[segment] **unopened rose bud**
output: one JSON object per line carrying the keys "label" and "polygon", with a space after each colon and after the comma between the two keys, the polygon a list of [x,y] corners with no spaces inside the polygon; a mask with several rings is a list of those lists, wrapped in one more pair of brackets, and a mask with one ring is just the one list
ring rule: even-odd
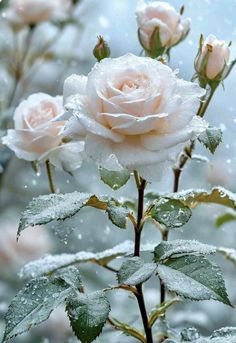
{"label": "unopened rose bud", "polygon": [[201,35],[199,50],[195,60],[195,69],[197,73],[200,82],[204,87],[208,84],[216,83],[223,81],[228,74],[228,72],[231,67],[229,63],[230,55],[230,50],[229,46],[226,42],[222,40],[218,40],[214,35],[209,35],[204,41]]}
{"label": "unopened rose bud", "polygon": [[171,47],[177,44],[186,37],[190,29],[190,18],[182,19],[181,15],[183,14],[184,8],[182,5],[179,13],[168,3],[160,1],[156,1],[148,3],[142,0],[139,3],[136,10],[136,14],[138,25],[138,34],[140,43],[149,56],[155,58],[166,52],[168,52]]}
{"label": "unopened rose bud", "polygon": [[98,36],[98,41],[96,45],[93,50],[93,54],[99,63],[102,59],[109,57],[110,55],[110,49],[107,43],[102,36]]}

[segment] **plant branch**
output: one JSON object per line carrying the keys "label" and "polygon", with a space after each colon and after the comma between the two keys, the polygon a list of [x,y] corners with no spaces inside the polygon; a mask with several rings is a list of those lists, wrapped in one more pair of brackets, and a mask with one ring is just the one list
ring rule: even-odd
{"label": "plant branch", "polygon": [[141,236],[143,225],[143,218],[144,198],[144,193],[146,185],[146,181],[139,177],[140,176],[136,173],[138,172],[134,172],[136,176],[137,177],[135,177],[138,190],[138,206],[137,217],[137,221],[135,229],[135,241],[134,252],[134,256],[139,256],[140,254]]}
{"label": "plant branch", "polygon": [[98,262],[99,267],[100,266],[101,266],[106,269],[112,272],[117,273],[118,271],[118,270],[108,265],[99,264]]}
{"label": "plant branch", "polygon": [[146,343],[146,340],[143,334],[134,328],[133,328],[126,324],[121,322],[114,318],[110,317],[109,317],[107,321],[111,326],[117,330],[119,330],[135,338],[141,342],[144,343]]}
{"label": "plant branch", "polygon": [[[162,305],[165,301],[166,295],[166,291],[165,286],[162,280],[160,278],[160,305]],[[168,241],[169,231],[165,228],[162,232],[162,241]]]}
{"label": "plant branch", "polygon": [[46,166],[47,175],[48,177],[49,185],[51,193],[56,193],[56,190],[54,181],[52,171],[51,165],[49,160],[46,160],[45,164]]}
{"label": "plant branch", "polygon": [[136,288],[138,292],[138,294],[135,294],[137,299],[140,311],[142,318],[144,328],[146,336],[146,343],[153,343],[152,330],[149,326],[148,318],[145,304],[144,299],[142,288],[142,284],[140,284],[136,286]]}
{"label": "plant branch", "polygon": [[[140,177],[138,173],[134,170],[134,175],[138,191],[138,203],[137,218],[137,222],[135,228],[135,237],[134,256],[140,256],[141,235],[144,223],[143,219],[144,205],[144,193],[146,185],[146,181]],[[146,343],[153,343],[152,331],[148,324],[148,319],[147,312],[144,299],[142,287],[142,284],[139,284],[136,286],[137,292],[135,295],[137,299],[141,315],[146,336]]]}
{"label": "plant branch", "polygon": [[174,304],[181,301],[179,298],[174,298],[166,302],[161,306],[155,309],[150,313],[149,322],[149,326],[152,327],[156,321],[160,316],[164,315],[167,309]]}

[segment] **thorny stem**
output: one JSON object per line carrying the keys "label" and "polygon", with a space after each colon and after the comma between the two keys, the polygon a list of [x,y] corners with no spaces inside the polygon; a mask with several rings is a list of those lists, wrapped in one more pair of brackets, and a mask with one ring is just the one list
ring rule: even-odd
{"label": "thorny stem", "polygon": [[46,160],[45,164],[46,166],[47,175],[48,177],[49,185],[51,193],[56,193],[56,190],[54,181],[52,171],[51,165],[49,160]]}
{"label": "thorny stem", "polygon": [[[134,256],[140,256],[141,235],[143,227],[143,220],[144,198],[144,193],[146,185],[146,181],[140,177],[138,173],[134,170],[134,176],[135,178],[138,191],[138,203],[137,220],[135,228],[135,237]],[[146,336],[146,342],[149,343],[153,343],[152,331],[150,327],[149,328],[147,312],[144,299],[142,287],[142,284],[138,284],[136,287],[137,291],[137,294],[135,294],[137,299],[141,315],[145,332]]]}

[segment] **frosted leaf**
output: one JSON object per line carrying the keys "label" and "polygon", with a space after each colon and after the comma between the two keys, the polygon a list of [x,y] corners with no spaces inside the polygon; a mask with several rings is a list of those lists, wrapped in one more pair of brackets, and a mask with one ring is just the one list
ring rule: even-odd
{"label": "frosted leaf", "polygon": [[[82,251],[75,254],[69,254],[47,255],[37,260],[30,262],[23,267],[20,272],[20,277],[27,279],[33,277],[37,277],[43,275],[50,274],[54,272],[58,269],[71,265],[83,262],[96,262],[100,264],[104,265],[108,263],[112,260],[119,256],[133,253],[134,243],[128,240],[110,249],[96,253],[90,252],[86,252]],[[146,244],[141,246],[141,251],[153,251],[155,244]]]}
{"label": "frosted leaf", "polygon": [[223,337],[229,339],[229,341],[227,342],[232,343],[230,342],[235,343],[236,341],[236,328],[234,327],[226,327],[214,331],[212,335],[210,337],[210,341],[214,341],[212,340],[219,337]]}
{"label": "frosted leaf", "polygon": [[23,213],[20,223],[19,227],[18,234],[28,226],[32,225],[39,225],[48,223],[54,220],[63,220],[72,216],[76,214],[81,208],[85,206],[89,206],[96,207],[100,209],[106,209],[107,205],[107,198],[105,197],[98,198],[94,195],[86,193],[74,192],[73,193],[61,194],[57,194],[43,195],[33,199],[29,204],[26,209]]}
{"label": "frosted leaf", "polygon": [[73,193],[61,194],[54,194],[39,196],[38,198],[34,198],[29,204],[25,211],[24,211],[20,221],[18,232],[18,237],[23,229],[29,226],[40,225],[48,223],[55,220],[64,220],[73,216],[81,210],[84,206],[88,206],[100,209],[101,210],[106,210],[108,205],[108,201],[111,201],[113,199],[106,196],[101,196],[97,197],[96,195],[86,193],[74,192]]}
{"label": "frosted leaf", "polygon": [[159,264],[157,270],[160,277],[168,289],[174,292],[178,295],[193,300],[207,300],[211,299],[219,301],[231,306],[225,287],[225,284],[219,267],[202,256],[195,256],[189,255],[170,259],[163,264]]}
{"label": "frosted leaf", "polygon": [[137,257],[133,257],[126,260],[122,265],[120,269],[117,274],[117,276],[119,284],[136,285],[144,282],[150,278],[152,276],[156,269],[156,264],[152,263],[145,263],[141,258]]}
{"label": "frosted leaf", "polygon": [[101,167],[99,170],[100,172],[100,176],[102,181],[114,190],[117,190],[127,183],[130,177],[130,172],[126,170],[115,171],[111,171]]}
{"label": "frosted leaf", "polygon": [[180,201],[175,199],[164,198],[160,198],[155,203],[153,207],[150,212],[151,217],[155,220],[161,224],[165,225],[168,228],[175,228],[183,226],[184,224],[188,222],[190,218],[192,213],[188,206],[187,206]]}
{"label": "frosted leaf", "polygon": [[183,329],[181,333],[182,342],[183,341],[191,341],[189,342],[196,340],[200,338],[200,335],[197,329],[193,328],[189,328],[187,329]]}
{"label": "frosted leaf", "polygon": [[178,257],[180,256],[193,254],[196,255],[202,255],[211,254],[216,252],[216,248],[215,247],[210,245],[204,244],[195,240],[174,240],[176,241],[171,241],[167,242],[163,241],[155,248],[154,253],[154,258],[155,262],[163,261],[166,259],[173,257]]}
{"label": "frosted leaf", "polygon": [[193,328],[188,329],[184,329],[181,333],[182,340],[174,340],[168,339],[163,342],[166,343],[186,343],[190,342],[195,343],[236,343],[236,328],[234,327],[226,327],[214,331],[212,335],[209,337],[204,337],[200,336],[197,330]]}
{"label": "frosted leaf", "polygon": [[126,227],[127,222],[127,218],[130,212],[130,211],[127,207],[121,206],[116,206],[113,202],[109,202],[108,205],[107,210],[108,216],[112,223],[120,228],[125,229]]}
{"label": "frosted leaf", "polygon": [[5,317],[6,321],[6,328],[3,342],[4,342],[15,336],[27,331],[32,327],[39,324],[47,319],[52,311],[63,302],[70,295],[72,290],[68,284],[57,279],[43,277],[38,279],[33,280],[29,283],[15,296],[10,305]]}
{"label": "frosted leaf", "polygon": [[215,151],[218,146],[222,141],[222,131],[220,128],[212,127],[208,127],[205,131],[201,133],[198,137],[199,142],[200,142],[208,149],[209,149],[212,154],[214,154]]}
{"label": "frosted leaf", "polygon": [[82,288],[83,287],[79,270],[75,267],[74,266],[71,266],[64,268],[57,271],[53,276],[55,278],[63,280],[63,281],[73,289],[77,290]]}
{"label": "frosted leaf", "polygon": [[67,302],[67,311],[71,324],[73,330],[78,339],[83,343],[89,343],[95,340],[97,336],[101,333],[103,327],[108,317],[110,310],[110,306],[108,301],[103,291],[98,291],[93,293],[87,294],[78,294],[77,297],[72,299]]}
{"label": "frosted leaf", "polygon": [[[193,189],[186,190],[176,193],[164,194],[161,196],[182,201],[186,205],[192,208],[196,207],[200,203],[213,203],[223,205],[232,208],[236,211],[236,194],[222,187],[213,187],[210,191],[199,189],[195,190]],[[152,199],[160,198],[160,194],[148,193],[146,198]]]}

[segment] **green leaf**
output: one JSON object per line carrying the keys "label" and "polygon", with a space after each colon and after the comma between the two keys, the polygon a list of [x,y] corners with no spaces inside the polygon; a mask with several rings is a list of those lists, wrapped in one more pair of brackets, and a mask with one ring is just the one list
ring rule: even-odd
{"label": "green leaf", "polygon": [[176,193],[163,194],[163,195],[153,193],[149,193],[145,196],[150,200],[160,199],[160,196],[181,201],[182,203],[191,208],[194,208],[201,203],[213,203],[221,205],[226,206],[235,210],[236,210],[236,194],[222,187],[213,187],[210,191],[199,189],[196,190],[192,189],[183,191]]}
{"label": "green leaf", "polygon": [[154,263],[145,263],[141,258],[137,257],[133,257],[128,259],[122,264],[122,265],[119,271],[118,270],[117,276],[119,284],[136,285],[142,283],[146,281],[152,276],[155,271],[157,267]]}
{"label": "green leaf", "polygon": [[79,271],[78,268],[77,268],[73,266],[69,266],[55,272],[53,276],[56,278],[63,280],[67,285],[71,286],[71,288],[77,290],[82,288],[83,287],[81,279],[81,276]]}
{"label": "green leaf", "polygon": [[[234,327],[226,327],[214,331],[210,337],[210,342],[214,343],[213,342],[213,341],[221,343],[220,342],[220,340],[216,341],[215,338],[227,338],[227,343],[235,343],[236,341],[236,328]],[[223,343],[222,340],[221,341]]]}
{"label": "green leaf", "polygon": [[85,193],[73,192],[74,193],[60,194],[53,194],[40,196],[32,200],[29,204],[26,210],[24,211],[19,225],[18,234],[28,226],[40,225],[48,223],[54,220],[64,220],[67,218],[71,217],[81,210],[85,206],[90,206],[105,210],[107,207],[107,198],[99,198],[94,195],[89,194]]}
{"label": "green leaf", "polygon": [[170,259],[163,264],[159,264],[157,270],[160,277],[168,289],[174,292],[178,295],[193,300],[208,300],[210,299],[217,300],[231,306],[225,287],[225,284],[219,267],[202,256],[196,256],[188,255]]}
{"label": "green leaf", "polygon": [[57,220],[64,220],[73,216],[80,211],[83,207],[88,206],[96,208],[102,210],[107,210],[108,205],[111,201],[115,202],[118,207],[118,203],[113,199],[106,196],[100,196],[98,197],[92,194],[76,192],[71,193],[63,194],[54,194],[39,196],[38,198],[34,198],[29,204],[25,211],[24,211],[20,221],[18,232],[18,238],[22,230],[29,226],[39,225],[46,224],[52,221]]}
{"label": "green leaf", "polygon": [[155,247],[154,254],[154,261],[156,262],[160,262],[173,257],[178,257],[180,256],[193,254],[196,255],[201,255],[212,254],[216,252],[216,248],[215,247],[210,245],[204,244],[195,240],[177,240],[173,241],[165,241],[161,242],[158,246]]}
{"label": "green leaf", "polygon": [[5,317],[6,321],[6,327],[3,342],[4,342],[15,336],[27,331],[32,327],[39,324],[47,319],[53,310],[63,302],[70,295],[72,290],[68,284],[57,278],[49,278],[43,277],[41,278],[32,280],[15,296],[10,305]]}
{"label": "green leaf", "polygon": [[148,51],[149,56],[153,58],[156,58],[160,56],[164,53],[165,49],[165,46],[162,46],[162,43],[160,37],[160,31],[159,27],[156,27],[153,31],[150,40],[150,48]]}
{"label": "green leaf", "polygon": [[181,333],[181,340],[166,340],[165,343],[185,343],[189,342],[196,343],[235,343],[236,341],[236,328],[232,327],[226,327],[214,331],[212,335],[209,337],[204,337],[200,336],[199,332],[194,328],[192,328],[184,329]]}
{"label": "green leaf", "polygon": [[108,206],[106,211],[107,211],[109,219],[111,220],[113,224],[120,228],[124,229],[126,228],[127,220],[128,217],[130,213],[130,210],[126,207],[122,206],[118,206],[113,202],[109,202]]}
{"label": "green leaf", "polygon": [[222,131],[220,128],[210,127],[212,128],[208,128],[203,132],[199,135],[198,140],[208,149],[209,149],[212,154],[214,154],[216,149],[218,146],[222,141]]}
{"label": "green leaf", "polygon": [[98,291],[93,293],[87,294],[78,294],[77,298],[72,299],[67,302],[67,311],[71,324],[73,330],[78,339],[83,343],[89,343],[95,340],[101,332],[110,312],[110,306],[108,301],[106,297],[102,291]]}
{"label": "green leaf", "polygon": [[125,185],[130,178],[130,172],[125,170],[117,171],[111,171],[101,167],[99,168],[101,180],[110,187],[114,190],[118,190],[120,188]]}
{"label": "green leaf", "polygon": [[[133,253],[134,245],[132,241],[126,241],[110,249],[97,253],[81,251],[77,253],[73,254],[69,254],[47,255],[37,260],[30,262],[23,267],[20,272],[20,277],[26,279],[34,277],[38,277],[43,275],[47,275],[52,273],[59,269],[72,265],[81,263],[88,262],[96,263],[100,265],[105,265],[114,259],[120,256]],[[141,246],[141,251],[153,251],[155,244],[146,244]]]}
{"label": "green leaf", "polygon": [[181,339],[182,337],[181,341],[193,342],[194,341],[199,339],[200,337],[200,335],[197,329],[193,328],[186,328],[188,329],[183,329],[181,333]]}
{"label": "green leaf", "polygon": [[173,199],[165,198],[160,198],[155,204],[152,208],[150,212],[151,217],[155,220],[161,224],[165,225],[168,228],[177,228],[182,226],[188,222],[190,218],[192,213],[188,206],[184,205],[181,201]]}
{"label": "green leaf", "polygon": [[224,214],[218,217],[215,222],[215,226],[218,228],[219,228],[224,224],[230,221],[235,221],[236,219],[236,215],[232,213],[224,213]]}

